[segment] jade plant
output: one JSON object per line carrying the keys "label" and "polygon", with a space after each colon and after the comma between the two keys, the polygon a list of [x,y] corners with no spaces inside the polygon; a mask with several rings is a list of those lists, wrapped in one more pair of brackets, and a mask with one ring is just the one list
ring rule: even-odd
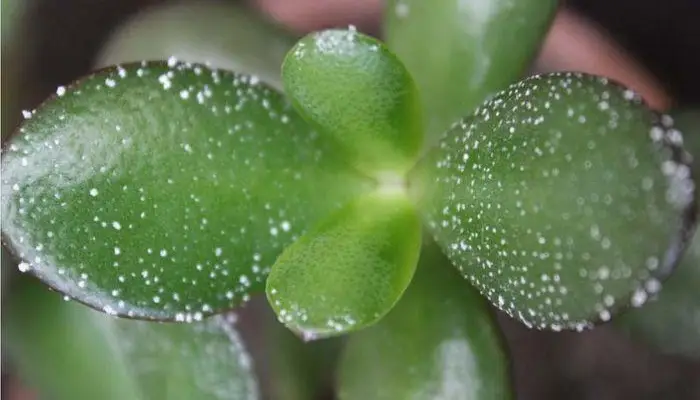
{"label": "jade plant", "polygon": [[[175,57],[107,66],[63,87],[25,117],[16,134],[4,147],[2,158],[2,229],[4,242],[21,260],[18,267],[67,297],[90,307],[53,302],[56,295],[35,286],[11,306],[10,338],[29,356],[17,362],[40,377],[39,384],[61,398],[258,398],[252,371],[228,312],[264,292],[280,324],[308,342],[347,335],[336,371],[337,391],[341,398],[510,398],[511,392],[507,356],[489,303],[532,329],[583,331],[660,295],[664,282],[676,269],[688,271],[698,263],[697,239],[684,260],[697,220],[697,201],[691,153],[672,117],[649,110],[635,92],[607,79],[571,71],[523,77],[557,9],[554,1],[517,0],[484,2],[446,1],[437,6],[416,0],[389,4],[383,41],[347,28],[315,32],[296,41],[276,70],[229,70]],[[35,353],[45,351],[69,357],[71,338],[87,349],[85,369],[68,380]],[[94,369],[107,346],[116,373]],[[46,328],[56,332],[50,339],[34,336]]]}

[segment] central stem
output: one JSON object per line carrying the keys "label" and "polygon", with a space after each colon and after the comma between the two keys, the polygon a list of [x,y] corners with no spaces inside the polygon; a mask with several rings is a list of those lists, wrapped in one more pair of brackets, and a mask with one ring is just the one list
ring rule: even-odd
{"label": "central stem", "polygon": [[407,182],[404,176],[395,172],[384,172],[377,174],[376,178],[378,185],[378,193],[390,194],[395,195],[400,193],[403,194],[407,194]]}

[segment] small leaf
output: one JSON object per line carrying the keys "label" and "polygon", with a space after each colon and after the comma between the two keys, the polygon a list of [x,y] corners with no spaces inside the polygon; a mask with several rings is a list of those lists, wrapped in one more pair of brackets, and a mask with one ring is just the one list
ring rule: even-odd
{"label": "small leaf", "polygon": [[68,88],[62,88],[23,124],[18,135],[7,147],[2,158],[2,229],[6,239],[24,261],[20,269],[28,270],[54,288],[106,312],[140,318],[189,320],[236,306],[251,293],[262,292],[269,268],[282,250],[310,226],[373,185],[339,160],[333,146],[310,130],[281,95],[252,78],[190,64],[172,62],[135,64],[101,71]]}
{"label": "small leaf", "polygon": [[[663,284],[662,290],[651,297],[649,302],[643,308],[630,310],[614,320],[615,325],[635,339],[645,342],[661,352],[700,359],[700,297],[698,293],[700,289],[700,232],[696,232],[693,240],[675,271]],[[697,161],[700,156],[700,112],[685,111],[674,114],[674,126],[683,133],[684,144],[694,157],[693,171],[696,177],[700,175],[700,166]]]}
{"label": "small leaf", "polygon": [[336,335],[363,328],[376,322],[394,306],[410,282],[418,260],[421,240],[421,226],[412,204],[401,194],[379,192],[362,197],[331,216],[284,251],[273,267],[267,282],[267,292],[268,298],[280,321],[307,339]]}
{"label": "small leaf", "polygon": [[479,293],[463,281],[434,244],[424,247],[416,274],[410,286],[395,308],[376,325],[350,336],[341,360],[339,391],[339,399],[467,399],[480,400],[512,398],[508,358],[491,310]]}
{"label": "small leaf", "polygon": [[282,77],[285,90],[300,113],[326,133],[334,136],[343,146],[355,166],[372,177],[388,172],[401,174],[413,166],[421,148],[423,135],[420,102],[415,86],[410,75],[399,59],[377,40],[350,30],[329,30],[311,34],[298,42],[285,59],[282,70]]}
{"label": "small leaf", "polygon": [[537,52],[556,10],[557,0],[453,0],[434,2],[419,0],[394,0],[389,3],[385,17],[385,33],[387,46],[399,56],[413,76],[419,88],[422,99],[429,144],[435,143],[443,132],[463,116],[467,115],[491,94],[502,89],[522,76]]}
{"label": "small leaf", "polygon": [[165,59],[174,56],[183,61],[204,63],[208,62],[213,67],[254,75],[276,88],[281,88],[280,67],[287,52],[294,44],[294,37],[269,23],[252,10],[241,5],[209,1],[166,3],[150,8],[131,19],[112,34],[98,56],[97,67],[103,67],[121,63]]}
{"label": "small leaf", "polygon": [[45,286],[26,281],[17,288],[8,302],[3,328],[3,340],[22,377],[42,394],[43,398],[64,399],[149,399],[258,399],[257,387],[250,369],[250,361],[236,333],[223,317],[216,317],[203,322],[188,324],[166,324],[120,319],[92,310],[80,304],[63,301],[58,293],[51,293]]}
{"label": "small leaf", "polygon": [[688,154],[679,148],[682,138],[667,116],[658,121],[633,93],[603,79],[567,72],[534,77],[513,85],[482,105],[472,117],[456,125],[420,165],[411,177],[414,194],[425,196],[420,200],[431,231],[452,262],[497,306],[532,327],[555,329],[581,329],[591,325],[594,319],[608,320],[614,312],[631,301],[634,307],[642,304],[651,290],[673,269],[688,233],[694,228],[695,188],[688,164]]}

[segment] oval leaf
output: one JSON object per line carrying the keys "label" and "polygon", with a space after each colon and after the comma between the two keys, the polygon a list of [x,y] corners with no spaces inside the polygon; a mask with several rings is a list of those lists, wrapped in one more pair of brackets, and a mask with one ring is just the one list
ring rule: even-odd
{"label": "oval leaf", "polygon": [[355,166],[371,176],[379,176],[384,172],[403,173],[414,164],[422,144],[423,132],[419,98],[411,76],[401,62],[379,41],[351,30],[329,30],[311,34],[299,41],[286,57],[282,69],[282,77],[285,90],[300,113],[326,133],[335,137],[342,145]]}
{"label": "oval leaf", "polygon": [[2,230],[14,250],[26,261],[20,265],[57,289],[105,312],[142,318],[189,320],[238,305],[251,292],[261,291],[269,268],[281,251],[314,222],[339,208],[371,184],[341,163],[329,143],[310,130],[281,95],[252,78],[190,64],[172,62],[133,65],[104,70],[66,89],[62,88],[24,123],[19,134],[8,146],[2,158]]}
{"label": "oval leaf", "polygon": [[102,67],[121,63],[165,59],[174,56],[183,61],[208,63],[213,67],[249,74],[253,74],[276,88],[281,88],[280,67],[287,52],[294,45],[294,38],[263,19],[249,8],[240,5],[209,1],[167,3],[150,8],[128,21],[112,34],[97,59],[96,66]]}
{"label": "oval leaf", "polygon": [[23,282],[7,301],[6,323],[3,327],[4,342],[22,377],[46,398],[63,399],[149,399],[258,399],[257,387],[250,369],[250,361],[235,331],[221,316],[193,324],[168,324],[120,319],[92,310],[82,305],[61,300],[61,296],[38,284]]}
{"label": "oval leaf", "polygon": [[[654,295],[644,307],[626,312],[614,321],[617,327],[625,331],[634,339],[638,339],[652,346],[663,353],[680,355],[700,359],[700,282],[700,232],[696,232],[693,241],[675,271],[663,284],[663,289]],[[696,178],[700,173],[700,166],[697,162],[700,158],[700,112],[684,111],[673,115],[674,125],[682,132],[685,146],[692,153],[694,160],[693,168]]]}
{"label": "oval leaf", "polygon": [[689,156],[679,148],[681,133],[669,127],[669,118],[656,119],[631,92],[600,78],[566,72],[530,78],[508,88],[478,108],[473,117],[456,125],[422,163],[413,176],[415,193],[424,195],[422,202],[430,230],[453,263],[497,306],[532,327],[555,329],[584,329],[596,319],[608,320],[613,312],[630,302],[638,307],[675,266],[692,225],[695,206],[695,188],[687,163]]}
{"label": "oval leaf", "polygon": [[339,391],[339,399],[470,399],[477,400],[512,398],[508,359],[490,307],[476,290],[466,285],[435,245],[424,247],[415,277],[404,295],[394,309],[376,325],[350,336],[341,360]]}
{"label": "oval leaf", "polygon": [[522,76],[537,52],[556,10],[557,0],[453,0],[434,2],[419,0],[392,0],[387,8],[384,28],[387,46],[395,52],[404,63],[414,78],[421,94],[429,144],[437,141],[440,135],[463,116],[467,115],[491,94],[502,89]]}
{"label": "oval leaf", "polygon": [[275,263],[267,282],[267,292],[268,298],[280,321],[307,339],[341,334],[373,324],[389,311],[399,299],[413,276],[420,250],[421,236],[421,226],[412,204],[401,194],[374,193],[363,197],[350,204],[330,217],[285,250]]}

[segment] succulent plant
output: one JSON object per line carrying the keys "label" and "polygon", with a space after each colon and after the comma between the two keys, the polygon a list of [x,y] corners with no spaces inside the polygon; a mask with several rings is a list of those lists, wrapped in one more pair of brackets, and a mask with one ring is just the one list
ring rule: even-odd
{"label": "succulent plant", "polygon": [[[280,323],[308,342],[349,334],[338,362],[338,394],[342,399],[453,398],[500,399],[512,396],[507,356],[489,303],[533,329],[582,331],[655,297],[682,259],[692,270],[698,264],[697,239],[683,260],[694,233],[698,210],[691,152],[673,118],[650,110],[636,93],[606,78],[574,72],[552,73],[523,78],[556,9],[555,1],[501,0],[487,3],[398,1],[389,5],[384,42],[350,28],[319,31],[295,41],[280,31],[252,31],[251,42],[263,38],[292,47],[239,46],[228,71],[193,59],[161,56],[161,61],[114,60],[105,54],[100,63],[116,63],[62,87],[35,110],[26,111],[17,135],[6,144],[2,156],[2,228],[4,241],[21,260],[18,267],[67,297],[99,311],[68,303],[31,282],[10,306],[11,340],[41,389],[62,398],[259,398],[248,356],[226,314],[264,292]],[[46,353],[78,363],[85,369],[58,370],[54,362],[37,362]],[[130,58],[131,49],[113,46],[122,58]],[[308,398],[292,389],[281,398]],[[112,373],[96,367],[106,363],[117,366]]]}

